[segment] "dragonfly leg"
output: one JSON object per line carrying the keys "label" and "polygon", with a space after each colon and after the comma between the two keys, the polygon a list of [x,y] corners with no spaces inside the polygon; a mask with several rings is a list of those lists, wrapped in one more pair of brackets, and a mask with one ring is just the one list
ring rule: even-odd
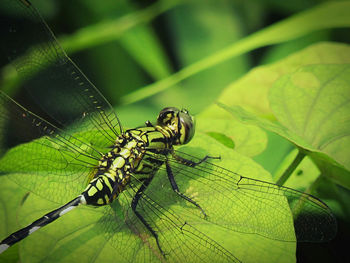
{"label": "dragonfly leg", "polygon": [[204,162],[209,159],[221,159],[221,157],[219,156],[209,156],[207,155],[203,158],[196,162],[195,162],[191,160],[186,159],[180,156],[176,155],[174,151],[171,151],[171,155],[177,160],[183,164],[190,167],[194,167]]}
{"label": "dragonfly leg", "polygon": [[132,200],[131,207],[133,211],[138,218],[151,234],[152,234],[156,241],[158,248],[165,259],[165,254],[162,249],[159,243],[158,235],[154,229],[150,226],[144,218],[137,210],[137,206],[139,201],[143,194],[143,193],[149,185],[153,178],[153,176],[144,180],[143,183],[135,195]]}
{"label": "dragonfly leg", "polygon": [[165,162],[166,166],[166,169],[169,181],[170,181],[173,191],[182,198],[187,201],[191,203],[197,207],[199,209],[200,209],[204,216],[205,217],[207,217],[207,215],[200,205],[190,198],[185,195],[186,194],[181,193],[176,182],[172,171],[168,161]]}

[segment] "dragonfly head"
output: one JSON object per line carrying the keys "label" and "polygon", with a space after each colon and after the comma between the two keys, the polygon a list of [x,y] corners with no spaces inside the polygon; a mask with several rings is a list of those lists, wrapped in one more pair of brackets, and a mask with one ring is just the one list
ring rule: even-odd
{"label": "dragonfly head", "polygon": [[179,145],[186,144],[193,138],[195,131],[195,121],[194,117],[190,115],[188,111],[184,109],[180,110],[174,107],[167,107],[160,111],[157,120],[157,124],[165,129],[170,130],[174,137],[173,145]]}

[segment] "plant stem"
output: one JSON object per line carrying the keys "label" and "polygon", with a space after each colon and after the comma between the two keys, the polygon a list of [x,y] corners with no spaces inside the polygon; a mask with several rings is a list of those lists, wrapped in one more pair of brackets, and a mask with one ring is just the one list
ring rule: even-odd
{"label": "plant stem", "polygon": [[298,154],[297,155],[293,161],[278,180],[276,183],[278,185],[283,185],[288,179],[293,172],[303,159],[305,157],[305,153],[304,153],[299,150]]}
{"label": "plant stem", "polygon": [[[303,209],[306,204],[307,199],[307,195],[311,194],[318,186],[322,178],[321,179],[322,175],[321,173],[316,179],[309,187],[304,190],[302,197],[301,195],[297,203],[293,206],[292,205],[292,209],[294,221],[297,220],[297,219],[301,212],[302,213],[303,213]],[[321,201],[319,204],[320,206],[324,206],[324,205]],[[304,198],[305,196],[306,198]]]}

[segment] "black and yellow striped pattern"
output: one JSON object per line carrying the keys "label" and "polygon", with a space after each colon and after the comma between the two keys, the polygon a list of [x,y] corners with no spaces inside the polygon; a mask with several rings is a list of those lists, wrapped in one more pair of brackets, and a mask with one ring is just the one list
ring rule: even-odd
{"label": "black and yellow striped pattern", "polygon": [[32,223],[26,227],[19,230],[13,233],[2,241],[0,244],[0,254],[11,246],[20,241],[34,232],[38,230],[48,224],[49,224],[65,214],[66,213],[72,210],[81,204],[86,204],[84,197],[80,195],[76,198],[66,204],[55,210],[45,215]]}
{"label": "black and yellow striped pattern", "polygon": [[[102,156],[93,178],[81,195],[59,208],[45,215],[28,226],[12,234],[3,240],[0,244],[0,253],[31,234],[42,227],[54,221],[66,213],[80,205],[102,206],[107,205],[117,198],[120,193],[124,191],[130,182],[132,176],[140,180],[150,179],[164,162],[157,159],[152,159],[151,155],[145,156],[147,152],[163,154],[168,154],[172,152],[172,145],[185,144],[192,138],[191,134],[194,127],[193,122],[193,117],[189,115],[186,110],[179,110],[176,108],[165,108],[160,112],[156,126],[150,124],[146,127],[127,130],[117,138],[111,150]],[[152,232],[153,230],[146,226]]]}

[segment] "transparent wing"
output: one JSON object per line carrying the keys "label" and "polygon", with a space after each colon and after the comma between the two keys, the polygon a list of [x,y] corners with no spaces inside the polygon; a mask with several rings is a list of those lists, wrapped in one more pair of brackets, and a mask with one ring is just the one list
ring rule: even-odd
{"label": "transparent wing", "polygon": [[131,207],[132,201],[141,184],[136,178],[111,206],[111,209],[105,209],[105,215],[101,219],[101,231],[106,234],[107,240],[119,251],[123,251],[123,255],[126,261],[139,262],[186,262],[190,258],[192,262],[240,262],[237,258],[218,243],[201,231],[187,222],[173,211],[170,206],[160,206],[161,200],[166,199],[162,191],[155,192],[152,190],[147,190],[140,199],[136,210],[146,221],[158,237],[160,247],[164,254],[162,254],[158,246],[155,238],[135,214]]}
{"label": "transparent wing", "polygon": [[[287,241],[293,241],[290,236],[286,236],[284,231],[290,223],[294,223],[296,237],[298,241],[309,241],[314,242],[331,240],[336,233],[337,227],[336,221],[328,206],[314,196],[293,189],[246,177],[206,161],[195,167],[188,167],[169,155],[168,159],[180,191],[198,203],[207,215],[205,220],[238,232],[258,234],[273,239]],[[158,173],[155,180],[159,180],[156,184],[161,187],[170,202],[174,202],[179,199],[170,186],[164,166]],[[181,200],[181,207],[188,208],[178,210],[191,223],[204,217],[201,211],[187,201]],[[196,162],[201,160],[183,152],[175,151],[178,156]],[[164,156],[158,156],[159,160]]]}
{"label": "transparent wing", "polygon": [[[193,225],[209,221],[235,231],[259,234],[270,238],[289,241],[283,234],[283,230],[294,214],[296,231],[298,240],[320,241],[329,239],[335,232],[335,221],[327,206],[314,197],[291,189],[244,177],[206,161],[196,167],[189,167],[169,156],[170,164],[180,189],[200,205],[209,216],[204,220],[199,209],[177,196],[171,188],[164,168],[162,167],[141,199],[137,208],[140,213],[159,236],[159,243],[170,261],[180,261],[188,256],[203,261],[210,258],[235,261],[235,257]],[[10,173],[12,178],[20,184],[48,199],[61,202],[68,200],[81,192],[100,156],[96,147],[99,143],[84,143],[86,138],[82,132],[78,137],[65,134],[59,129],[23,108],[3,93],[0,93],[1,120],[17,119],[27,131],[33,130],[43,137],[31,143],[21,145],[9,151],[1,161],[1,173]],[[135,179],[119,198],[120,209],[106,209],[101,221],[101,226],[107,238],[113,246],[123,251],[126,259],[141,259],[142,255],[150,259],[162,259],[154,238],[135,215],[131,208],[131,201],[142,183]],[[195,161],[199,159],[180,152],[175,153],[181,157]],[[166,157],[159,155],[159,160],[164,161]],[[273,220],[267,217],[268,212]],[[102,153],[107,150],[101,148]]]}
{"label": "transparent wing", "polygon": [[[0,160],[0,174],[6,174],[11,175],[11,179],[20,185],[41,196],[49,200],[62,203],[80,194],[88,182],[88,176],[97,164],[101,156],[100,149],[95,148],[91,143],[84,143],[84,134],[77,134],[79,138],[68,134],[27,110],[0,91],[0,123],[6,124],[9,120],[18,124],[16,128],[23,130],[40,138],[28,143],[22,144],[9,150]],[[3,132],[13,132],[10,130],[6,130],[3,126]]]}
{"label": "transparent wing", "polygon": [[[43,20],[35,8],[27,0],[6,0],[3,4],[7,9],[14,10],[21,13],[23,18],[22,20],[12,18],[3,18],[1,22],[3,30],[2,35],[6,41],[2,41],[1,46],[3,51],[8,57],[19,74],[19,79],[24,85],[28,93],[47,114],[60,125],[67,127],[74,124],[74,129],[81,131],[91,129],[97,130],[99,136],[107,137],[113,145],[115,137],[122,132],[120,123],[110,104],[70,59],[59,45],[50,29]],[[37,43],[34,47],[29,40],[25,38],[27,32],[32,32]],[[87,139],[93,140],[93,136]],[[68,107],[62,105],[69,105]]]}
{"label": "transparent wing", "polygon": [[[88,182],[89,176],[93,171],[101,157],[100,152],[101,148],[97,149],[90,144],[84,143],[84,134],[77,133],[75,137],[66,133],[27,110],[0,91],[0,120],[5,122],[10,118],[15,119],[29,132],[35,132],[40,138],[28,143],[22,144],[8,151],[0,161],[0,174],[8,174],[10,179],[34,193],[46,199],[62,204],[80,194]],[[162,207],[159,201],[166,198],[162,191],[155,193],[154,188],[148,191],[150,195],[144,194],[140,200],[137,209],[146,220],[159,237],[159,244],[166,256],[166,261],[173,262],[183,262],[189,257],[193,258],[193,262],[210,262],[214,259],[221,262],[239,262],[232,254],[212,239],[188,223],[174,212],[169,205]],[[136,216],[130,204],[142,183],[136,178],[110,207],[99,208],[103,213],[96,225],[96,229],[105,235],[106,239],[114,247],[119,250],[125,261],[134,262],[161,262],[165,260],[159,249],[154,237]],[[99,146],[100,141],[94,145]]]}
{"label": "transparent wing", "polygon": [[[0,173],[9,175],[10,178],[39,196],[52,201],[63,203],[81,193],[88,181],[100,157],[100,152],[106,152],[106,147],[110,146],[122,129],[117,117],[106,100],[67,56],[56,41],[51,31],[31,4],[25,0],[6,0],[4,5],[15,10],[19,9],[26,14],[27,19],[21,22],[11,19],[1,21],[4,28],[9,28],[4,34],[7,41],[2,42],[2,49],[6,53],[19,74],[20,81],[24,83],[29,94],[50,117],[62,126],[75,125],[69,130],[75,132],[73,137],[19,105],[2,92],[0,94],[0,115],[3,132],[6,132],[4,123],[15,120],[20,128],[39,138],[29,143],[22,144],[8,151],[1,160]],[[184,261],[189,255],[199,262],[215,260],[226,262],[238,261],[232,255],[218,244],[167,209],[158,205],[157,202],[145,196],[141,199],[139,209],[159,236],[159,242],[167,256],[166,260],[173,262]],[[114,247],[119,248],[126,261],[135,261],[146,262],[152,260],[164,261],[154,238],[135,215],[131,208],[130,203],[141,182],[134,182],[121,196],[120,210],[107,207],[99,209],[104,211],[104,215],[99,222],[107,237]],[[38,30],[36,37],[40,43],[33,48],[23,37],[24,32]],[[70,102],[67,108],[62,107],[63,103]],[[213,256],[205,258],[204,254]]]}

